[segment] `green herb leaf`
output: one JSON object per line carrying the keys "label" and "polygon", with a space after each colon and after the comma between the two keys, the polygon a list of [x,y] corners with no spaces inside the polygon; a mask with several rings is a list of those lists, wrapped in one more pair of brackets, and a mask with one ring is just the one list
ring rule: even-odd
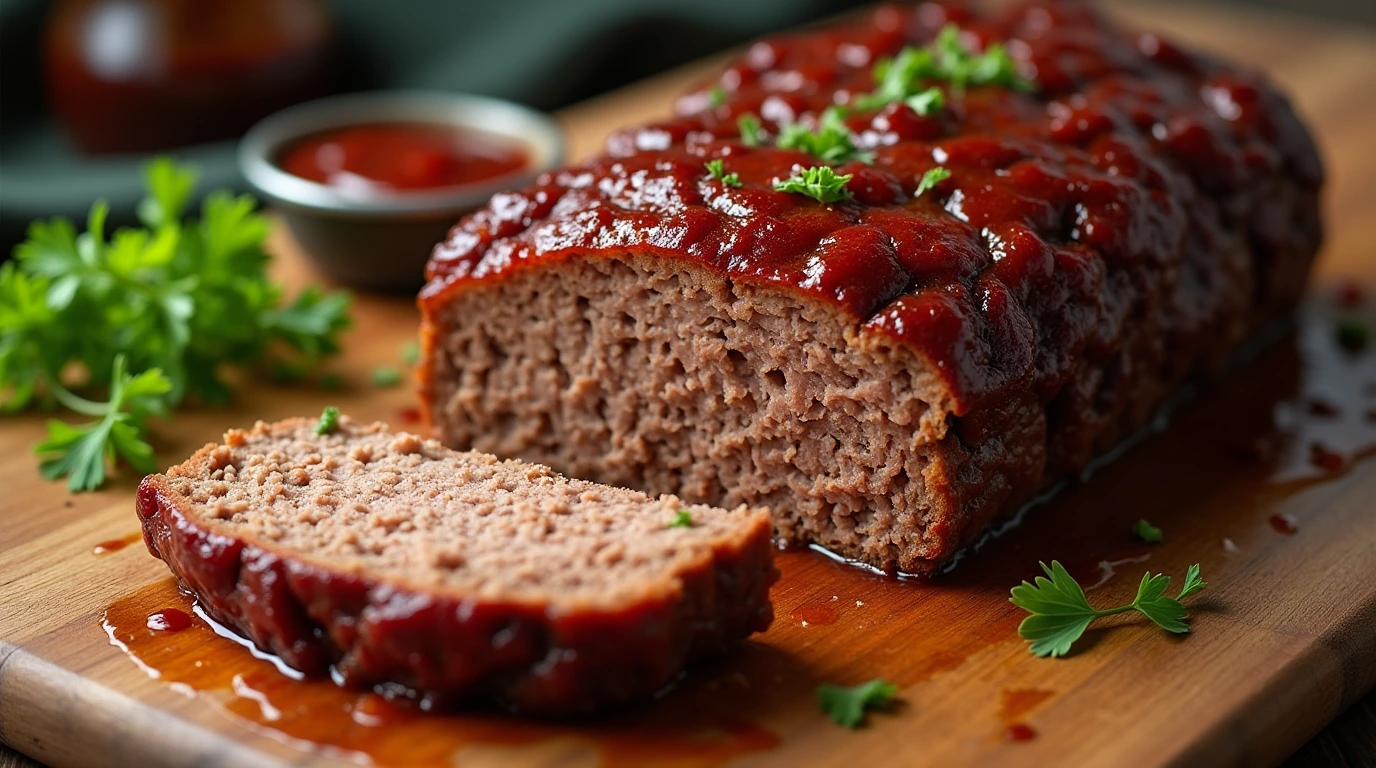
{"label": "green herb leaf", "polygon": [[904,99],[905,104],[917,114],[924,117],[930,116],[937,113],[944,107],[945,101],[944,93],[938,87],[932,87]]}
{"label": "green herb leaf", "polygon": [[852,178],[852,174],[838,175],[829,166],[815,166],[803,170],[789,178],[775,183],[774,187],[776,191],[790,192],[805,195],[825,204],[842,201],[850,198],[851,194],[845,185]]}
{"label": "green herb leaf", "polygon": [[171,383],[159,369],[152,369],[133,376],[126,372],[124,356],[120,355],[112,362],[110,398],[105,404],[88,401],[73,395],[54,382],[48,382],[59,399],[74,410],[99,418],[94,422],[78,427],[53,419],[47,422],[47,438],[34,447],[41,460],[40,471],[46,479],[68,478],[68,486],[74,492],[94,490],[106,480],[107,464],[122,458],[134,469],[145,473],[157,470],[152,447],[142,439],[143,421],[149,414],[164,415],[164,397],[171,389]]}
{"label": "green herb leaf", "polygon": [[716,85],[709,91],[708,98],[708,107],[715,108],[722,106],[727,102],[728,94],[725,88],[720,85]]}
{"label": "green herb leaf", "polygon": [[371,376],[372,383],[377,387],[393,387],[401,384],[403,380],[403,376],[397,369],[390,366],[380,366],[373,369]]}
{"label": "green herb leaf", "polygon": [[[122,357],[128,371],[160,370],[171,388],[156,398],[164,411],[191,396],[208,403],[223,402],[231,393],[220,375],[221,367],[280,366],[304,372],[338,350],[338,336],[348,324],[348,295],[309,288],[289,300],[265,272],[269,258],[263,246],[271,224],[251,197],[214,191],[204,199],[198,219],[181,219],[194,193],[195,171],[162,157],[144,167],[148,194],[137,210],[144,227],[105,233],[107,207],[99,201],[92,206],[84,234],[63,218],[31,223],[28,240],[15,248],[15,261],[0,268],[0,396],[11,410],[38,401],[71,407],[79,399],[65,388],[115,399],[114,361]],[[137,418],[108,429],[114,447],[141,456],[136,443],[121,437],[140,428]],[[104,479],[87,459],[78,485]],[[84,372],[84,380],[63,379],[74,371]],[[50,472],[73,473],[50,463]],[[69,431],[57,430],[62,437],[75,439]]]}
{"label": "green herb leaf", "polygon": [[873,158],[871,154],[859,151],[852,142],[849,129],[845,125],[842,112],[837,108],[830,108],[822,113],[818,126],[815,131],[800,123],[794,123],[782,126],[776,144],[779,148],[803,151],[828,163],[835,163],[853,160],[871,162]]}
{"label": "green herb leaf", "polygon": [[753,114],[744,114],[737,118],[738,130],[743,143],[748,146],[760,146],[764,144],[763,129],[761,120]]}
{"label": "green herb leaf", "polygon": [[692,527],[694,524],[690,510],[686,508],[680,508],[667,526],[673,528],[682,527]]}
{"label": "green herb leaf", "polygon": [[[961,92],[969,86],[995,86],[1026,92],[1034,90],[1036,84],[1018,75],[1016,64],[1002,43],[990,43],[983,52],[976,53],[965,46],[961,39],[960,29],[954,25],[946,25],[933,42],[923,47],[905,47],[895,57],[878,61],[873,70],[876,87],[871,93],[858,95],[851,100],[852,107],[864,110],[877,110],[894,101],[906,100],[922,92],[927,81],[944,81],[950,83],[954,91]],[[941,109],[942,103],[932,104],[926,99],[910,105],[919,114],[929,114],[918,107],[924,107],[933,111]]]}
{"label": "green herb leaf", "polygon": [[323,410],[318,422],[314,429],[314,433],[319,436],[333,432],[337,427],[340,414],[339,410],[333,406],[326,406]]}
{"label": "green herb leaf", "polygon": [[941,166],[937,166],[927,170],[923,174],[914,193],[914,197],[919,197],[925,192],[934,188],[937,184],[950,178],[952,175],[951,171]]}
{"label": "green herb leaf", "polygon": [[1144,519],[1139,519],[1132,528],[1132,533],[1143,541],[1149,543],[1160,543],[1163,539],[1163,534],[1162,529],[1153,525]]}
{"label": "green herb leaf", "polygon": [[720,180],[725,186],[737,188],[743,186],[737,173],[726,174],[723,159],[717,158],[706,162],[705,166],[708,172],[709,178]]}
{"label": "green herb leaf", "polygon": [[837,723],[848,728],[855,729],[864,722],[866,711],[885,707],[889,705],[899,689],[896,685],[882,679],[875,679],[852,687],[844,687],[831,684],[821,684],[816,690],[816,696],[821,709]]}
{"label": "green herb leaf", "polygon": [[1188,633],[1188,626],[1185,622],[1187,611],[1181,600],[1206,588],[1197,564],[1188,568],[1184,587],[1177,598],[1164,596],[1171,579],[1163,574],[1145,574],[1139,586],[1138,594],[1132,603],[1108,609],[1096,610],[1089,604],[1080,586],[1056,560],[1049,566],[1042,562],[1041,567],[1049,578],[1037,576],[1032,583],[1024,582],[1011,590],[1010,602],[1032,614],[1019,625],[1019,635],[1029,642],[1029,651],[1040,657],[1065,655],[1094,619],[1136,610],[1166,630],[1175,633]]}
{"label": "green herb leaf", "polygon": [[399,355],[402,362],[408,366],[414,366],[419,362],[420,356],[420,346],[417,340],[413,339],[402,345]]}

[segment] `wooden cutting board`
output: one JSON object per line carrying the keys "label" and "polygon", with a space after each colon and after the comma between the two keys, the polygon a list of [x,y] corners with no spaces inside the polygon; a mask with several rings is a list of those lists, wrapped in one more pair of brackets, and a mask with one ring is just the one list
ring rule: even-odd
{"label": "wooden cutting board", "polygon": [[[664,699],[602,720],[573,723],[525,722],[493,714],[433,716],[410,712],[320,681],[296,682],[198,620],[182,632],[152,632],[144,625],[152,611],[191,608],[138,540],[132,493],[137,479],[124,475],[101,492],[75,496],[39,478],[30,448],[43,430],[37,415],[4,419],[0,443],[0,739],[52,764],[381,764],[684,766],[711,765],[1047,765],[1271,764],[1277,762],[1376,682],[1376,355],[1348,356],[1333,343],[1331,297],[1343,281],[1355,280],[1376,296],[1376,101],[1370,97],[1376,37],[1289,18],[1143,3],[1113,5],[1127,20],[1269,70],[1285,85],[1319,133],[1332,177],[1326,202],[1330,231],[1314,295],[1295,331],[1175,412],[1168,432],[1146,438],[1084,484],[1065,491],[931,585],[904,583],[868,574],[808,552],[782,553],[776,624],[730,658],[701,667]],[[358,297],[355,329],[337,366],[350,384],[339,394],[250,382],[230,410],[191,410],[156,428],[159,458],[171,463],[233,426],[318,411],[327,401],[362,419],[380,418],[405,428],[412,396],[407,388],[372,388],[368,374],[375,365],[395,364],[418,319],[408,300]],[[1030,657],[1015,630],[1023,614],[1007,602],[1008,589],[1054,557],[1067,564],[1099,605],[1129,599],[1144,568],[1179,575],[1197,561],[1212,587],[1192,602],[1193,632],[1176,638],[1127,615],[1095,625],[1067,659]],[[594,151],[610,128],[667,113],[672,97],[711,66],[710,61],[565,111],[576,157]],[[850,684],[878,677],[899,683],[901,703],[855,733],[839,728],[818,712],[812,691],[822,680]],[[290,241],[273,241],[282,278],[299,285],[313,276]],[[1144,546],[1127,532],[1139,517],[1165,529],[1164,543]]]}

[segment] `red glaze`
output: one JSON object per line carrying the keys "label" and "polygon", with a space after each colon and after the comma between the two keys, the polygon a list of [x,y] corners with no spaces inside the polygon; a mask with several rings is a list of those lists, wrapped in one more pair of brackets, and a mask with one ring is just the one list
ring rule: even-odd
{"label": "red glaze", "polygon": [[189,628],[192,623],[190,616],[182,610],[169,608],[152,613],[147,618],[146,624],[149,630],[160,631],[177,632]]}
{"label": "red glaze", "polygon": [[445,126],[418,124],[379,124],[352,126],[324,132],[303,138],[285,149],[277,160],[280,167],[293,175],[348,190],[378,194],[429,190],[487,181],[519,170],[529,163],[529,156],[519,148],[478,133]]}
{"label": "red glaze", "polygon": [[1022,723],[1017,723],[1008,727],[1005,732],[1005,738],[1010,741],[1027,741],[1036,738],[1037,734],[1035,730],[1029,725]]}
{"label": "red glaze", "polygon": [[[1260,261],[1253,321],[1294,303],[1317,242],[1316,191],[1323,175],[1315,147],[1285,100],[1254,73],[1233,70],[1152,36],[1122,32],[1079,3],[1030,0],[984,18],[942,3],[880,8],[863,22],[758,41],[714,82],[680,100],[677,118],[614,135],[605,155],[582,167],[549,173],[525,190],[500,194],[486,207],[462,221],[432,255],[421,306],[436,309],[463,286],[576,255],[635,253],[691,262],[745,282],[793,290],[830,304],[851,318],[874,344],[907,344],[943,371],[957,416],[1027,389],[1047,403],[1073,379],[1076,362],[1110,360],[1144,317],[1157,327],[1143,343],[1164,343],[1175,351],[1160,366],[1181,376],[1219,333],[1211,324],[1248,296],[1232,294],[1237,248],[1250,244]],[[1033,95],[990,86],[950,95],[941,114],[921,118],[901,103],[848,119],[855,143],[874,154],[874,164],[841,163],[855,199],[831,205],[771,189],[774,181],[820,161],[798,151],[744,145],[737,132],[737,116],[759,114],[771,137],[785,121],[813,121],[826,106],[872,89],[872,63],[908,44],[924,44],[953,21],[978,45],[1001,40],[1038,87]],[[917,177],[938,164],[953,172],[939,187],[914,198]],[[717,157],[744,182],[738,189],[708,178],[703,162]],[[728,93],[724,104],[712,107],[706,93],[718,85]]]}
{"label": "red glaze", "polygon": [[1293,535],[1298,532],[1298,527],[1294,518],[1287,514],[1277,514],[1269,517],[1268,520],[1272,528],[1277,532],[1288,535]]}

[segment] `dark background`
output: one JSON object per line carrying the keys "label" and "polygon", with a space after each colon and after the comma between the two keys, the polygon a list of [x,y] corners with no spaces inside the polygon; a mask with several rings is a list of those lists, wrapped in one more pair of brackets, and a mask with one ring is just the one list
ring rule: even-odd
{"label": "dark background", "polygon": [[[840,14],[866,3],[853,0],[322,0],[335,28],[331,91],[402,87],[478,93],[516,100],[542,109],[553,110],[746,41],[761,34]],[[89,157],[76,152],[70,139],[50,115],[45,97],[42,59],[44,23],[57,7],[118,0],[0,0],[0,259],[20,240],[29,220],[58,214],[81,220],[93,198],[102,197],[111,204],[112,226],[133,222],[130,213],[142,192],[139,168],[146,154]],[[1376,0],[1196,0],[1297,13],[1364,25],[1376,25]],[[201,190],[240,185],[231,141],[179,149],[176,154],[201,169]],[[236,0],[189,0],[204,9]],[[174,109],[165,119],[178,120]]]}

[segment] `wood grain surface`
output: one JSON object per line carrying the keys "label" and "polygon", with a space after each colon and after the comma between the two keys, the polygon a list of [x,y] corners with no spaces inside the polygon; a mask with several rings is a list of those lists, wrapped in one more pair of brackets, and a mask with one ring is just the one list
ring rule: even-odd
{"label": "wood grain surface", "polygon": [[[332,765],[338,763],[500,765],[1153,765],[1276,765],[1376,682],[1376,354],[1348,355],[1333,345],[1331,296],[1339,282],[1356,281],[1376,295],[1376,140],[1376,100],[1369,98],[1376,40],[1364,33],[1280,17],[1143,2],[1110,4],[1126,21],[1271,71],[1316,128],[1331,175],[1326,201],[1329,233],[1311,301],[1294,331],[1177,410],[1167,431],[1143,440],[1084,484],[1071,487],[931,585],[903,583],[865,573],[808,552],[782,553],[776,624],[730,658],[702,666],[664,699],[595,722],[529,723],[490,713],[436,716],[402,710],[322,681],[292,681],[200,621],[182,633],[153,633],[142,626],[149,611],[191,607],[135,538],[134,477],[123,474],[101,492],[74,496],[39,478],[30,448],[43,431],[38,414],[5,418],[0,443],[0,740],[54,765]],[[234,425],[315,412],[329,402],[358,418],[403,422],[414,397],[407,387],[379,389],[368,383],[375,365],[400,365],[399,349],[414,333],[418,314],[409,300],[359,296],[345,355],[333,365],[348,383],[339,393],[246,380],[231,409],[191,409],[154,428],[159,458],[171,464]],[[1212,587],[1192,603],[1192,634],[1175,638],[1126,615],[1096,625],[1066,660],[1035,660],[1014,631],[1023,614],[1007,603],[1007,590],[1054,557],[1067,564],[1101,605],[1130,598],[1144,568],[1178,575],[1198,561]],[[564,111],[573,157],[594,152],[610,129],[667,113],[674,95],[717,63],[705,62]],[[817,711],[812,691],[822,681],[851,684],[883,675],[901,685],[900,703],[855,733],[837,727]],[[315,279],[308,264],[279,230],[272,243],[278,275],[294,286]],[[1141,517],[1165,528],[1164,544],[1144,546],[1126,532]],[[1316,445],[1338,457],[1326,470],[1315,468]]]}

